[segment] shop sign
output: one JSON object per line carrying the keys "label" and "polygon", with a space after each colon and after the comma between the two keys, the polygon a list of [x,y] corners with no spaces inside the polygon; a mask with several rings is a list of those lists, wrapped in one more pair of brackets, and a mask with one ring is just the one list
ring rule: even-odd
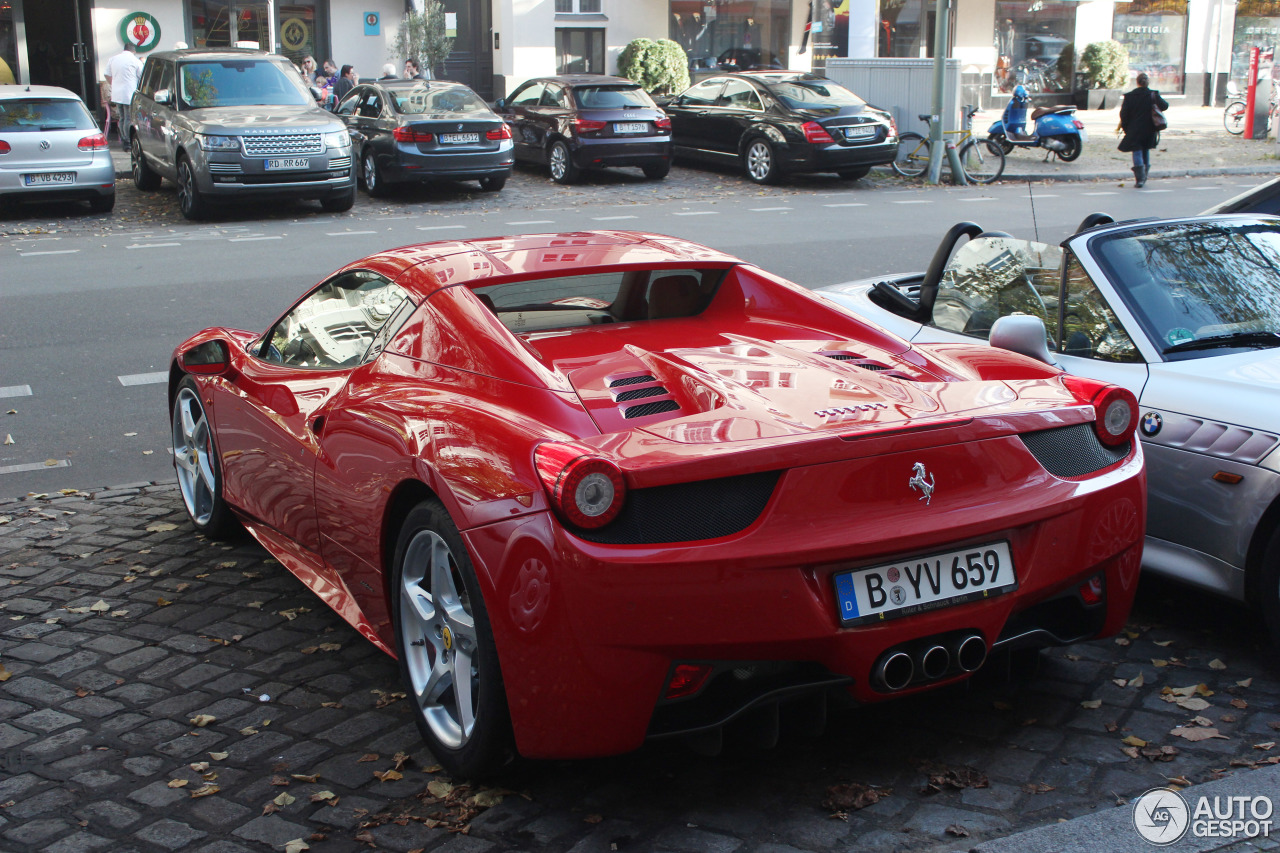
{"label": "shop sign", "polygon": [[380,35],[380,12],[366,12],[364,15],[364,32],[366,36],[376,36]]}
{"label": "shop sign", "polygon": [[156,48],[159,43],[161,35],[161,28],[156,18],[146,12],[130,12],[122,18],[119,27],[119,33],[122,43],[130,43],[134,44],[139,53],[146,53]]}

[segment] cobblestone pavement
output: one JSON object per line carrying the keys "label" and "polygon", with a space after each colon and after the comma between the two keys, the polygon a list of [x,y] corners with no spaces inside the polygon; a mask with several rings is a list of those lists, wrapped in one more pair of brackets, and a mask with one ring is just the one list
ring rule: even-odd
{"label": "cobblestone pavement", "polygon": [[171,485],[137,485],[0,503],[0,850],[231,853],[284,849],[299,838],[316,851],[663,851],[770,853],[913,850],[947,853],[1057,820],[1092,814],[1167,781],[1200,784],[1280,754],[1280,688],[1258,620],[1235,606],[1146,580],[1129,632],[1119,638],[1046,652],[1038,677],[1020,686],[1000,682],[833,714],[825,733],[792,732],[772,751],[733,746],[719,758],[702,758],[678,744],[652,744],[628,756],[590,761],[522,763],[497,788],[453,787],[421,745],[399,691],[394,664],[352,630],[255,544],[206,542],[192,533]]}
{"label": "cobblestone pavement", "polygon": [[[664,181],[647,181],[636,168],[591,171],[577,185],[561,186],[549,181],[545,169],[520,164],[501,193],[482,193],[474,183],[395,188],[392,198],[372,199],[361,189],[354,210],[344,214],[322,214],[315,202],[264,202],[217,210],[209,222],[225,227],[262,221],[284,221],[328,217],[339,223],[387,215],[431,217],[449,213],[572,207],[596,203],[639,204],[675,200],[738,200],[780,198],[813,192],[846,193],[863,201],[874,199],[876,189],[924,187],[920,180],[900,178],[887,168],[877,168],[861,181],[840,181],[832,175],[794,175],[775,187],[752,184],[736,167],[677,165]],[[1154,183],[1162,177],[1227,171],[1264,177],[1280,172],[1274,142],[1245,140],[1229,135],[1221,125],[1221,109],[1180,107],[1170,111],[1172,125],[1152,157]],[[0,206],[0,237],[52,233],[109,233],[126,230],[190,227],[178,211],[175,186],[166,181],[157,192],[139,192],[127,176],[117,179],[117,204],[113,213],[94,215],[81,203]],[[1123,180],[1129,177],[1130,157],[1116,150],[1116,110],[1079,112],[1091,135],[1080,158],[1070,164],[1046,157],[1043,150],[1017,151],[1007,157],[1006,180]],[[113,148],[121,175],[127,174],[128,157]],[[975,126],[986,131],[981,117]],[[996,114],[985,113],[987,124]]]}

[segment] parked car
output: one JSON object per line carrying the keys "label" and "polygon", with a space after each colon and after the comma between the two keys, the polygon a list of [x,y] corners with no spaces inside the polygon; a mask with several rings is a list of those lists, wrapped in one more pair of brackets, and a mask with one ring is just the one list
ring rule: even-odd
{"label": "parked car", "polygon": [[553,180],[564,185],[575,182],[583,169],[607,167],[640,167],[648,179],[664,179],[669,172],[671,159],[670,120],[638,84],[623,78],[594,75],[571,75],[528,80],[510,95],[495,102],[494,108],[512,127],[516,160],[547,165]]}
{"label": "parked car", "polygon": [[459,83],[415,80],[391,80],[357,86],[336,109],[349,128],[353,153],[360,164],[360,175],[370,196],[382,196],[393,183],[478,180],[483,191],[501,191],[510,175],[513,162],[512,134],[503,120],[469,88]]}
{"label": "parked car", "polygon": [[80,98],[74,93],[61,87],[0,85],[0,204],[16,201],[46,201],[62,199],[86,200],[94,213],[111,211],[115,202],[115,172],[106,138]]}
{"label": "parked car", "polygon": [[413,714],[435,760],[455,775],[479,775],[503,763],[513,747],[528,757],[586,757],[629,751],[648,738],[714,732],[744,714],[777,724],[778,702],[819,714],[831,689],[868,703],[960,682],[990,654],[1105,637],[1124,626],[1136,587],[1145,512],[1145,485],[1133,394],[1014,354],[979,346],[914,347],[795,285],[713,249],[660,235],[608,231],[517,236],[401,247],[352,262],[309,291],[264,332],[211,327],[177,346],[170,369],[173,452],[183,502],[197,530],[219,536],[238,521],[366,638],[397,657]]}
{"label": "parked car", "polygon": [[[915,343],[986,341],[996,320],[1018,314],[1040,319],[1049,332],[1047,358],[1072,374],[1122,385],[1139,397],[1142,413],[1140,436],[1148,458],[1150,510],[1143,564],[1147,569],[1259,607],[1280,639],[1280,351],[1280,218],[1234,215],[1111,223],[1110,217],[1093,216],[1059,247],[998,234],[982,235],[979,227],[968,222],[949,233],[927,273],[895,274],[821,289],[823,296]],[[963,234],[980,235],[951,253]]]}
{"label": "parked car", "polygon": [[348,131],[342,121],[318,106],[313,95],[286,58],[250,49],[188,49],[150,53],[131,104],[132,137],[131,160],[133,182],[141,190],[157,190],[163,177],[177,183],[180,209],[186,219],[204,219],[213,203],[245,203],[266,197],[319,199],[325,211],[348,211],[354,203],[355,182]]}
{"label": "parked car", "polygon": [[863,178],[873,166],[891,164],[897,152],[897,129],[890,114],[871,105],[836,82],[800,71],[762,71],[749,73],[720,75],[699,81],[664,107],[671,120],[673,151],[675,156],[720,163],[740,163],[750,179],[761,184],[775,183],[789,172],[833,172],[848,180]]}
{"label": "parked car", "polygon": [[1204,215],[1227,213],[1280,214],[1280,178],[1273,178],[1249,190],[1211,207],[1203,212]]}

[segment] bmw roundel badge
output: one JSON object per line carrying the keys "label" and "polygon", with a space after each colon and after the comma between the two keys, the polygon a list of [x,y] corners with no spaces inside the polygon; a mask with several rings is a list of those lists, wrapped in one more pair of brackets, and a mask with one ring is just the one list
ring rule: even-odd
{"label": "bmw roundel badge", "polygon": [[1141,423],[1141,431],[1144,436],[1153,437],[1159,433],[1163,425],[1162,416],[1156,412],[1148,412],[1143,417]]}

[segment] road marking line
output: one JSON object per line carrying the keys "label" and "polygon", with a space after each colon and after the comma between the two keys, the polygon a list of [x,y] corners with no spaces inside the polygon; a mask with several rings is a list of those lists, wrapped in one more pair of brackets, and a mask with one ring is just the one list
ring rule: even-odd
{"label": "road marking line", "polygon": [[70,462],[64,459],[56,460],[56,464],[50,465],[45,462],[20,464],[5,466],[0,466],[0,474],[16,473],[41,470],[48,468],[61,468],[70,467]]}
{"label": "road marking line", "polygon": [[536,225],[547,224],[554,224],[554,220],[523,220],[521,221],[511,221],[506,223],[507,225],[514,226]]}
{"label": "road marking line", "polygon": [[32,388],[28,385],[21,385],[19,386],[12,386],[0,387],[0,398],[4,398],[28,396],[32,396]]}
{"label": "road marking line", "polygon": [[167,242],[165,243],[137,244],[133,244],[125,247],[130,250],[139,249],[149,249],[167,247],[180,247],[182,244],[178,242]]}
{"label": "road marking line", "polygon": [[964,202],[982,202],[995,201],[996,199],[992,197],[971,197],[969,198],[960,198],[956,200]]}
{"label": "road marking line", "polygon": [[1199,186],[1193,187],[1184,188],[1193,191],[1210,191],[1219,189],[1219,187],[1207,186]]}
{"label": "road marking line", "polygon": [[1097,192],[1088,192],[1081,194],[1084,196],[1106,196],[1118,194],[1113,191],[1099,191]]}
{"label": "road marking line", "polygon": [[365,230],[363,231],[333,232],[327,232],[325,236],[336,237],[366,235],[377,233],[375,231],[369,230]]}
{"label": "road marking line", "polygon": [[1037,194],[1033,196],[1035,199],[1046,198],[1057,198],[1061,197],[1057,194],[1049,194]]}
{"label": "road marking line", "polygon": [[[444,225],[442,226],[419,226],[415,230],[424,231],[462,229],[467,226],[461,225]],[[360,233],[375,233],[373,232],[357,232]]]}
{"label": "road marking line", "polygon": [[152,384],[158,384],[166,382],[169,374],[165,371],[149,373],[117,376],[123,387]]}
{"label": "road marking line", "polygon": [[35,251],[25,251],[19,250],[18,253],[21,257],[26,257],[44,255],[61,255],[77,253],[81,250],[57,250]]}
{"label": "road marking line", "polygon": [[282,235],[275,235],[273,236],[260,236],[238,237],[231,238],[227,241],[232,243],[244,242],[274,240],[278,240],[282,239]]}
{"label": "road marking line", "polygon": [[593,217],[591,221],[605,221],[626,220],[637,219],[638,217],[631,215],[619,215],[615,216]]}
{"label": "road marking line", "polygon": [[896,204],[928,204],[932,203],[932,200],[926,199],[922,199],[918,200],[897,200],[890,202]]}
{"label": "road marking line", "polygon": [[748,209],[752,212],[763,212],[786,211],[794,210],[790,207],[769,207],[765,208],[756,208]]}
{"label": "road marking line", "polygon": [[823,207],[833,208],[854,207],[869,206],[865,203],[832,203],[830,204],[824,204]]}
{"label": "road marking line", "polygon": [[690,211],[688,212],[675,212],[671,215],[678,216],[714,215],[718,215],[718,211]]}
{"label": "road marking line", "polygon": [[1148,189],[1144,188],[1144,194],[1161,193],[1166,193],[1173,192],[1173,190],[1167,189]]}

